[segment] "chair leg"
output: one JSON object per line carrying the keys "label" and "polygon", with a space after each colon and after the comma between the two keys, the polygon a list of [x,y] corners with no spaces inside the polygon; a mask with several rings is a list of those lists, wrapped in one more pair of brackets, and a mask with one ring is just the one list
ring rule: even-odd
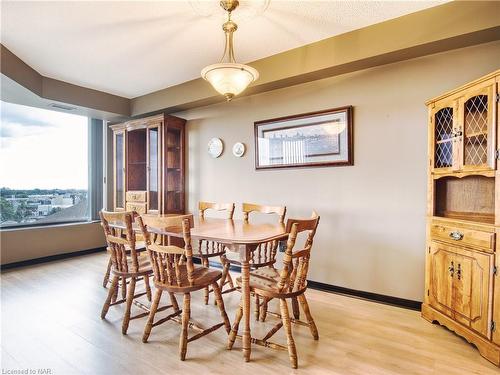
{"label": "chair leg", "polygon": [[263,297],[263,301],[261,305],[260,317],[260,321],[263,322],[265,322],[267,315],[268,308],[269,298]]}
{"label": "chair leg", "polygon": [[108,295],[105,302],[101,312],[101,319],[104,319],[106,316],[110,306],[110,304],[112,301],[117,292],[116,287],[118,285],[118,281],[119,277],[117,276],[113,276],[112,283],[112,284],[108,292]]}
{"label": "chair leg", "polygon": [[122,326],[122,334],[126,334],[127,332],[130,320],[131,312],[131,307],[133,302],[135,290],[136,282],[136,278],[132,276],[130,283],[126,299],[126,309],[124,315]]}
{"label": "chair leg", "polygon": [[118,297],[119,293],[119,279],[120,281],[119,277],[118,280],[115,286],[114,285],[114,289],[115,291],[111,300],[112,303],[115,303]]}
{"label": "chair leg", "polygon": [[108,262],[106,272],[103,279],[103,287],[105,287],[106,288],[109,281],[109,278],[112,265],[112,260],[110,256]]}
{"label": "chair leg", "polygon": [[291,301],[292,303],[292,309],[294,318],[298,320],[300,319],[300,314],[299,303],[297,299],[297,297],[292,297]]}
{"label": "chair leg", "polygon": [[122,298],[125,299],[127,295],[127,284],[126,279],[127,278],[123,277],[121,279],[122,283],[121,281],[122,294]]}
{"label": "chair leg", "polygon": [[180,360],[184,361],[186,356],[188,339],[188,328],[190,316],[190,298],[191,298],[189,293],[185,293],[183,302],[182,323],[182,328],[179,345]]}
{"label": "chair leg", "polygon": [[260,309],[261,305],[260,303],[260,299],[259,295],[256,294],[255,297],[255,305],[254,310],[255,320],[258,321],[260,320]]}
{"label": "chair leg", "polygon": [[291,361],[292,368],[297,368],[298,364],[297,363],[297,356],[296,349],[292,333],[290,318],[287,303],[285,299],[280,299],[280,308],[283,325],[285,327],[287,339],[287,343],[289,355],[290,363]]}
{"label": "chair leg", "polygon": [[149,279],[149,275],[144,275],[144,280],[146,292],[147,299],[151,302],[152,300],[152,296],[150,284]]}
{"label": "chair leg", "polygon": [[[231,274],[228,272],[227,277],[230,289],[233,289],[234,288],[234,284]],[[228,264],[228,269],[229,271],[230,265],[230,264]]]}
{"label": "chair leg", "polygon": [[162,290],[158,288],[157,287],[154,297],[150,311],[147,323],[144,330],[142,341],[146,343],[148,339],[152,329],[154,321],[155,314],[156,314],[158,307],[162,294]]}
{"label": "chair leg", "polygon": [[179,306],[176,298],[174,293],[170,292],[169,293],[169,294],[172,306],[173,306],[174,312],[178,312],[179,310]]}
{"label": "chair leg", "polygon": [[239,306],[236,313],[235,320],[233,324],[233,326],[229,335],[227,349],[231,350],[233,346],[236,339],[236,337],[238,333],[239,325],[243,315],[243,301],[241,298]]}
{"label": "chair leg", "polygon": [[222,291],[226,282],[229,282],[230,287],[233,288],[233,281],[229,272],[230,268],[230,264],[224,254],[220,258],[223,270],[222,271],[222,276],[220,282],[220,287],[221,291]]}
{"label": "chair leg", "polygon": [[227,278],[228,270],[228,269],[226,266],[226,261],[224,257],[224,255],[222,255],[221,257],[220,255],[220,260],[222,267],[222,276],[219,283],[221,290],[222,290]]}
{"label": "chair leg", "polygon": [[[208,286],[204,288],[204,301],[205,305],[208,305],[209,299],[209,290]],[[202,264],[203,266],[208,268],[209,267],[209,263],[207,258],[202,258]]]}
{"label": "chair leg", "polygon": [[221,292],[219,285],[216,282],[212,284],[212,286],[217,306],[218,306],[221,316],[223,319],[226,331],[229,335],[231,329],[230,322],[226,312]]}
{"label": "chair leg", "polygon": [[313,319],[305,294],[303,294],[298,296],[298,299],[306,316],[312,336],[313,336],[314,340],[318,340],[319,339],[319,335],[318,330]]}

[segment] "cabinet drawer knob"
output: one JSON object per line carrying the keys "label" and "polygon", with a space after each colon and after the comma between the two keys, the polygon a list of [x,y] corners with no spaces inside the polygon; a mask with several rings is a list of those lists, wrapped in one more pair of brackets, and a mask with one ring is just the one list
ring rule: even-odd
{"label": "cabinet drawer knob", "polygon": [[458,231],[451,231],[449,235],[453,240],[458,241],[462,240],[464,236],[464,234]]}

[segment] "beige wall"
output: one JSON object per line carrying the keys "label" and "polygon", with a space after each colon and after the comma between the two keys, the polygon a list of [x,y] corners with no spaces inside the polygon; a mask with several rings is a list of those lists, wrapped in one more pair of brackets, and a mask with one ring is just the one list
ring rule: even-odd
{"label": "beige wall", "polygon": [[[321,216],[309,278],[316,281],[367,291],[422,301],[424,266],[426,186],[426,140],[427,112],[423,101],[499,68],[500,56],[500,41],[415,59],[239,99],[229,103],[218,104],[175,114],[188,119],[189,170],[188,181],[189,210],[194,211],[199,200],[287,204],[290,217],[307,216],[314,208]],[[354,105],[354,120],[355,166],[349,167],[254,171],[254,156],[253,121],[337,107]],[[219,137],[225,142],[225,151],[219,159],[208,157],[206,144],[211,137]],[[237,140],[247,144],[247,154],[238,160],[231,154],[231,147]]]}
{"label": "beige wall", "polygon": [[4,230],[0,231],[0,242],[1,264],[5,264],[59,254],[68,253],[97,248],[105,246],[105,240],[102,229],[99,223],[84,223],[82,224],[72,224],[46,227]]}

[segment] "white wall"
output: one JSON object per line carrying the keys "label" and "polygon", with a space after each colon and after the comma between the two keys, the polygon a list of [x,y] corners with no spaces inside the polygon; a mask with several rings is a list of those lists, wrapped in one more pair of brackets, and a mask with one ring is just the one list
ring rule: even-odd
{"label": "white wall", "polygon": [[[240,203],[244,201],[267,204],[287,204],[289,216],[308,216],[314,208],[321,216],[309,276],[313,280],[345,287],[415,300],[422,300],[424,268],[427,148],[427,110],[423,102],[430,98],[500,68],[500,41],[379,67],[235,100],[231,102],[191,110],[175,114],[188,119],[188,202],[190,211],[195,211],[198,200]],[[354,105],[354,167],[341,167],[256,171],[254,167],[254,121],[338,107]],[[221,137],[226,148],[221,158],[213,159],[207,155],[207,143],[211,137]],[[231,153],[232,144],[239,141],[246,143],[248,153],[238,160]]]}

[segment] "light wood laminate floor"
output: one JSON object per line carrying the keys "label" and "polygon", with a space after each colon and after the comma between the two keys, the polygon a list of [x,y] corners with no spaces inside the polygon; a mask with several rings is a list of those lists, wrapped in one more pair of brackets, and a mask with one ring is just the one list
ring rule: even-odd
{"label": "light wood laminate floor", "polygon": [[[320,333],[320,340],[316,342],[311,337],[307,327],[294,326],[294,334],[298,350],[299,370],[290,369],[287,352],[252,346],[252,362],[244,363],[239,339],[231,352],[225,349],[227,335],[223,329],[189,344],[186,362],[178,360],[179,325],[172,322],[154,328],[147,345],[140,342],[145,319],[131,321],[128,336],[121,335],[121,319],[124,306],[112,307],[106,320],[100,320],[100,312],[107,290],[100,285],[107,260],[105,253],[101,253],[4,271],[1,276],[1,368],[5,374],[7,370],[50,369],[52,374],[221,374],[256,375],[293,373],[368,374],[500,374],[499,370],[480,356],[476,349],[445,328],[425,322],[417,312],[339,295],[309,290],[307,296]],[[212,323],[219,320],[218,309],[212,304],[206,306],[202,304],[203,292],[197,292],[193,294],[192,311],[193,319],[207,317]],[[224,295],[227,310],[232,323],[239,296],[238,292]],[[257,337],[262,336],[275,319],[269,315],[268,323],[252,323],[252,334]],[[282,331],[273,337],[275,342],[286,343],[284,335]],[[272,305],[270,310],[276,311],[276,306]]]}

